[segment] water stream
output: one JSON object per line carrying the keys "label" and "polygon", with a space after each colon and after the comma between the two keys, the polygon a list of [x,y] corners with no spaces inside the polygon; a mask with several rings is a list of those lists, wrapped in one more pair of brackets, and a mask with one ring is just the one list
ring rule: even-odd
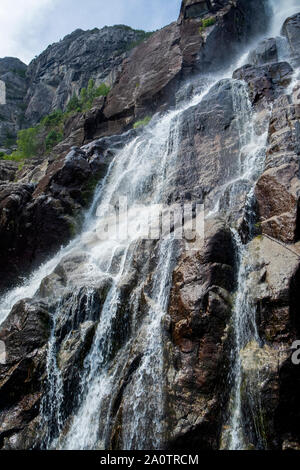
{"label": "water stream", "polygon": [[[65,259],[73,260],[80,255],[85,262],[72,272],[69,284],[59,298],[48,299],[52,307],[52,327],[47,359],[47,382],[41,408],[43,423],[47,430],[44,442],[45,448],[72,449],[110,449],[112,426],[122,421],[121,432],[113,437],[123,449],[161,449],[163,444],[164,385],[162,324],[167,311],[172,272],[180,251],[172,233],[162,240],[151,240],[146,247],[138,230],[132,231],[129,227],[147,226],[153,205],[166,202],[172,188],[169,184],[176,169],[182,115],[187,109],[200,103],[220,78],[231,77],[237,63],[231,65],[222,75],[206,77],[205,85],[188,101],[162,116],[155,116],[150,124],[117,153],[104,180],[97,188],[91,208],[87,213],[84,230],[52,259],[39,268],[23,285],[7,293],[1,300],[0,323],[4,321],[14,304],[21,299],[33,297],[38,290],[41,282]],[[249,227],[249,240],[255,217],[253,210],[253,187],[263,168],[268,133],[257,135],[255,131],[255,118],[245,84],[232,79],[232,97],[239,142],[239,161],[234,173],[216,198],[207,216],[211,217],[221,210],[228,212],[235,206],[241,191],[241,184],[250,188],[245,194],[245,211]],[[246,447],[241,403],[242,370],[240,352],[248,341],[260,341],[255,322],[255,313],[248,280],[251,269],[247,245],[243,244],[236,227],[231,227],[236,246],[238,271],[237,290],[233,312],[232,391],[227,429],[223,437],[223,448],[242,449]],[[78,388],[74,415],[66,420],[61,406],[64,402],[63,379],[58,365],[56,336],[62,312],[68,311],[69,318],[75,318],[82,298],[82,288],[85,288],[84,322],[92,321],[88,313],[94,301],[95,293],[101,284],[108,285],[105,300],[99,311],[93,342],[89,352],[85,358]],[[119,213],[119,236],[102,237],[104,226],[110,229],[112,224],[111,213],[122,197],[126,197],[127,213]],[[274,0],[275,12],[272,34],[277,36],[287,12]],[[116,416],[115,410],[120,396],[125,404],[122,416]],[[141,322],[141,294],[145,305]],[[287,50],[282,41],[281,53],[284,58]],[[238,62],[239,67],[248,55],[248,50]],[[290,1],[290,11],[294,10],[297,2]],[[152,260],[151,269],[143,258]],[[125,389],[119,380],[123,377],[126,384]],[[71,339],[72,326],[66,339]],[[225,207],[223,200],[227,193]]]}

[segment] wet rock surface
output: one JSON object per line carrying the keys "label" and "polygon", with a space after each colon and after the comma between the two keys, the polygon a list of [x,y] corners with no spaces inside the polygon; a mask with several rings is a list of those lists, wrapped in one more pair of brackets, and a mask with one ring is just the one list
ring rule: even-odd
{"label": "wet rock surface", "polygon": [[299,13],[287,19],[283,25],[282,32],[287,39],[290,47],[291,48],[293,64],[294,65],[299,67],[300,63],[300,57],[299,50],[300,46],[299,31],[300,15]]}
{"label": "wet rock surface", "polygon": [[[260,44],[249,58],[250,63],[234,72],[234,80],[221,80],[199,104],[191,107],[181,115],[177,161],[173,164],[168,202],[206,201],[208,210],[214,210],[219,197],[218,216],[209,218],[205,228],[204,245],[196,250],[186,251],[182,244],[171,258],[170,296],[162,322],[151,329],[156,344],[160,339],[154,332],[162,330],[161,358],[151,356],[151,364],[146,360],[149,353],[149,311],[159,312],[159,299],[153,298],[159,254],[157,241],[138,242],[130,256],[129,268],[121,278],[117,277],[124,252],[113,252],[106,277],[86,248],[96,245],[96,235],[82,243],[81,249],[62,259],[52,273],[43,279],[34,297],[17,303],[0,329],[0,339],[5,345],[5,362],[0,364],[0,447],[4,449],[43,448],[47,438],[60,438],[56,445],[63,447],[80,406],[79,399],[82,375],[92,372],[92,379],[97,379],[100,369],[102,382],[115,379],[113,392],[102,399],[94,447],[119,450],[153,445],[153,435],[160,438],[164,450],[220,449],[227,405],[230,400],[233,332],[232,317],[237,288],[238,262],[233,227],[240,231],[243,244],[252,238],[249,244],[252,263],[249,275],[260,342],[248,341],[240,352],[242,375],[242,416],[248,431],[248,448],[299,449],[299,371],[291,360],[291,344],[300,336],[300,325],[298,312],[300,251],[299,244],[299,104],[286,90],[292,81],[293,70],[289,63],[279,62],[276,41],[269,39]],[[135,119],[190,98],[199,84],[190,83],[176,95],[180,81],[196,72],[220,67],[226,41],[232,45],[228,57],[253,34],[266,26],[265,3],[239,1],[207,2],[183,1],[179,21],[157,32],[132,52],[120,68],[119,56],[113,59],[120,73],[108,98],[99,100],[90,112],[73,117],[66,123],[65,139],[46,160],[37,160],[18,172],[14,164],[0,163],[1,288],[17,284],[17,280],[69,241],[82,225],[83,216],[96,186],[104,177],[115,153],[139,135],[139,129],[112,136],[130,128]],[[243,227],[248,224],[247,201],[251,181],[240,179],[239,166],[243,158],[244,113],[257,112],[255,125],[261,138],[269,122],[266,158],[263,167],[257,170],[255,190],[255,234]],[[158,400],[163,397],[164,407],[160,423],[155,422],[157,401],[138,404],[147,411],[144,425],[134,431],[137,396],[135,386],[143,379],[144,393]],[[31,119],[38,114],[40,96],[51,107],[56,98],[42,86],[30,95]],[[296,58],[298,14],[285,23],[284,30]],[[56,397],[63,424],[59,424],[56,409],[47,427],[41,416],[44,397],[48,408]],[[46,89],[52,76],[46,69],[47,55],[60,50],[56,44],[35,63],[37,77],[46,74]],[[114,311],[108,335],[97,344],[98,327],[105,324],[108,304]],[[58,397],[51,395],[48,364],[55,368],[55,380],[61,380]],[[77,30],[60,47],[80,43],[85,33]],[[162,383],[158,385],[152,376],[162,360]],[[205,30],[201,29],[202,19],[213,15],[216,21]],[[97,365],[85,362],[96,343],[99,347],[92,357]],[[98,353],[103,343],[107,346],[103,357]],[[118,294],[109,304],[114,285]],[[101,79],[108,72],[104,64],[100,74]],[[232,193],[236,197],[234,206],[230,205]]]}
{"label": "wet rock surface", "polygon": [[[233,247],[230,231],[219,222],[212,225],[206,232],[207,239],[203,250],[191,256],[183,256],[173,274],[173,284],[169,307],[170,323],[168,339],[166,345],[167,406],[166,412],[169,432],[168,437],[168,449],[218,449],[222,422],[221,403],[226,403],[228,390],[225,386],[230,364],[227,347],[228,335],[227,327],[231,310],[231,296],[234,286],[234,270]],[[217,249],[222,245],[222,253]]]}
{"label": "wet rock surface", "polygon": [[6,355],[4,363],[0,365],[0,405],[1,409],[0,434],[0,446],[5,449],[18,448],[17,442],[24,445],[20,437],[23,432],[26,436],[28,448],[33,445],[36,437],[33,433],[31,439],[29,430],[39,413],[39,407],[41,396],[41,381],[45,371],[46,347],[50,333],[50,318],[46,305],[30,300],[24,300],[15,305],[8,319],[2,324],[0,336],[5,345]]}
{"label": "wet rock surface", "polygon": [[298,212],[300,189],[299,173],[300,135],[300,122],[299,105],[293,104],[292,98],[287,96],[280,96],[274,103],[270,121],[269,134],[269,147],[265,164],[265,170],[258,182],[256,186],[256,194],[262,231],[267,234],[286,243],[292,243],[299,240],[299,219]]}
{"label": "wet rock surface", "polygon": [[251,101],[255,105],[259,105],[262,101],[267,100],[269,103],[279,96],[284,93],[285,88],[291,83],[293,71],[292,67],[287,62],[277,63],[255,67],[250,65],[246,65],[234,72],[233,77],[239,80],[243,80],[247,82],[249,86],[249,93]]}
{"label": "wet rock surface", "polygon": [[144,39],[145,34],[141,31],[136,31],[128,27],[120,25],[113,27],[106,27],[100,30],[96,28],[91,31],[76,30],[61,41],[50,46],[36,59],[32,61],[28,68],[29,85],[26,98],[26,118],[31,123],[39,121],[45,114],[49,114],[54,109],[65,109],[67,103],[74,93],[79,93],[80,89],[87,86],[88,80],[93,79],[98,85],[105,81],[109,86],[113,84],[123,61],[134,44]]}

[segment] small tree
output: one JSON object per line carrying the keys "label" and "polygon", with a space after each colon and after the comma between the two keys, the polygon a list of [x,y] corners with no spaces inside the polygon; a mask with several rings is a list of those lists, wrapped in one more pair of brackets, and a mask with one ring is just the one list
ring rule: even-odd
{"label": "small tree", "polygon": [[76,112],[81,110],[81,104],[79,99],[77,95],[75,94],[74,93],[72,97],[69,101],[66,109],[68,113],[71,112]]}
{"label": "small tree", "polygon": [[29,128],[18,132],[18,136],[17,140],[18,150],[24,157],[25,158],[29,158],[35,155],[37,151],[38,143],[37,141],[38,127],[34,127],[36,128]]}
{"label": "small tree", "polygon": [[63,139],[63,134],[60,132],[56,130],[52,130],[47,136],[45,142],[46,150],[50,150]]}

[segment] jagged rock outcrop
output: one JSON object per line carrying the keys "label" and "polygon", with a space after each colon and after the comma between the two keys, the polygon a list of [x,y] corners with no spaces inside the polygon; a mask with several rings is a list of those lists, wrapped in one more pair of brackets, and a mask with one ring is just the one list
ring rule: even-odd
{"label": "jagged rock outcrop", "polygon": [[265,101],[270,102],[282,94],[286,88],[291,82],[293,74],[293,68],[286,62],[279,62],[281,63],[276,63],[259,66],[246,65],[236,71],[233,76],[235,78],[247,82],[249,86],[249,95],[253,104],[262,107]]}
{"label": "jagged rock outcrop", "polygon": [[256,195],[258,203],[258,211],[260,218],[262,232],[286,243],[296,243],[299,239],[299,203],[300,191],[299,168],[300,140],[300,106],[293,104],[291,97],[285,95],[275,100],[272,111],[269,130],[269,147],[265,164],[265,170],[258,182],[256,186]]}
{"label": "jagged rock outcrop", "polygon": [[300,17],[299,13],[287,19],[283,25],[282,32],[286,37],[288,41],[291,50],[292,56],[292,64],[299,67],[300,63],[300,54],[299,52],[300,48],[299,27]]}
{"label": "jagged rock outcrop", "polygon": [[228,389],[225,385],[228,376],[230,363],[228,347],[228,324],[231,312],[232,302],[230,293],[234,289],[235,263],[231,233],[222,223],[218,222],[206,228],[206,242],[203,251],[184,255],[173,272],[173,285],[169,305],[170,325],[169,330],[170,338],[166,345],[166,354],[168,358],[166,362],[167,390],[167,409],[166,414],[168,422],[168,447],[173,450],[196,449],[218,449],[223,417],[221,411],[228,399]]}
{"label": "jagged rock outcrop", "polygon": [[25,115],[28,122],[35,123],[55,109],[65,109],[67,103],[74,93],[79,94],[80,89],[87,86],[89,79],[93,79],[98,86],[104,81],[110,86],[114,83],[122,62],[128,55],[133,47],[146,37],[145,32],[134,30],[124,25],[119,25],[90,31],[76,30],[59,42],[51,45],[38,57],[31,62],[27,71],[29,83],[27,94],[25,101],[27,106]]}
{"label": "jagged rock outcrop", "polygon": [[14,181],[18,168],[18,164],[15,162],[7,160],[7,161],[0,160],[0,181],[1,183],[7,181]]}
{"label": "jagged rock outcrop", "polygon": [[49,46],[41,55],[37,57],[27,66],[18,59],[12,58],[0,59],[0,79],[6,84],[7,96],[7,105],[1,105],[0,114],[0,147],[9,153],[14,145],[17,133],[21,128],[25,128],[37,123],[45,116],[58,109],[64,110],[73,93],[78,95],[82,87],[87,87],[89,80],[93,79],[97,86],[104,82],[109,86],[113,85],[120,70],[122,63],[131,53],[132,49],[150,35],[142,30],[138,31],[124,25],[117,25],[88,31],[78,29],[60,41]]}
{"label": "jagged rock outcrop", "polygon": [[250,53],[248,58],[249,62],[253,65],[262,65],[267,63],[278,62],[278,51],[277,42],[275,38],[270,38],[262,41],[258,45],[255,50]]}
{"label": "jagged rock outcrop", "polygon": [[[244,405],[243,414],[253,441],[248,443],[250,448],[253,446],[270,449],[299,449],[299,431],[296,424],[299,419],[299,408],[297,403],[300,387],[299,373],[291,358],[293,351],[291,347],[293,343],[300,336],[299,321],[296,305],[298,301],[298,291],[300,254],[299,243],[291,246],[286,246],[264,236],[255,238],[251,243],[250,252],[252,256],[253,267],[252,278],[252,288],[256,293],[257,324],[262,342],[260,346],[255,342],[247,344],[242,353],[243,373],[248,379],[243,388],[243,395]],[[257,442],[257,429],[263,441]]]}
{"label": "jagged rock outcrop", "polygon": [[[190,74],[215,70],[223,66],[236,52],[238,47],[244,44],[253,35],[264,30],[268,23],[267,8],[267,1],[259,2],[254,1],[250,4],[243,0],[239,0],[234,3],[226,1],[223,7],[208,13],[206,17],[211,17],[213,12],[215,22],[209,27],[201,29],[203,13],[189,18],[180,17],[179,21],[170,25],[155,33],[143,44],[123,63],[122,70],[108,98],[104,109],[102,122],[98,124],[95,136],[105,133],[116,133],[133,123],[138,117],[152,114],[156,111],[174,103],[174,94],[180,82]],[[186,2],[183,2],[183,10]]]}
{"label": "jagged rock outcrop", "polygon": [[[50,334],[50,315],[43,304],[29,300],[25,300],[20,302],[15,306],[8,319],[1,325],[0,340],[4,341],[6,350],[5,364],[0,364],[0,446],[10,449],[11,445],[5,443],[12,436],[17,436],[17,443],[13,438],[11,443],[25,449],[29,437],[27,425],[34,428],[35,419],[38,415],[41,396],[41,379],[45,371],[47,349],[46,345]],[[24,440],[22,435],[24,430]]]}

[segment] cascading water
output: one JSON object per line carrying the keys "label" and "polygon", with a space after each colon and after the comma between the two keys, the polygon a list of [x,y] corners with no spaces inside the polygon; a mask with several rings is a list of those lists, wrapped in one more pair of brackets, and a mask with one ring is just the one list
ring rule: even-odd
{"label": "cascading water", "polygon": [[[229,417],[224,427],[222,438],[221,449],[245,450],[253,446],[253,438],[257,449],[266,449],[265,433],[260,404],[260,398],[256,392],[256,386],[259,381],[258,372],[256,378],[248,377],[243,368],[242,352],[246,345],[252,345],[262,346],[257,329],[255,299],[251,285],[251,275],[253,268],[253,261],[248,250],[248,245],[243,244],[237,229],[232,228],[233,237],[235,241],[237,256],[236,263],[238,267],[237,287],[233,311],[233,346],[231,354],[232,366],[231,372],[232,392],[229,405]],[[267,133],[259,137],[255,135],[254,126],[255,115],[250,112],[248,118],[244,119],[249,110],[244,113],[240,113],[244,128],[248,128],[248,132],[243,132],[244,136],[240,141],[244,146],[243,152],[246,156],[244,177],[252,181],[252,186],[248,194],[245,206],[246,221],[249,228],[248,240],[253,237],[254,224],[256,219],[253,204],[253,185],[263,168],[267,138]],[[293,1],[286,2],[286,9],[282,9],[282,3],[275,0],[271,2],[274,10],[274,17],[271,31],[277,39],[278,61],[290,60],[290,50],[286,38],[278,35],[283,22],[286,18],[299,10],[299,5]],[[243,413],[242,392],[243,387],[247,391],[254,427],[254,436],[251,436],[250,426]],[[296,83],[292,82],[286,93],[290,93]]]}
{"label": "cascading water", "polygon": [[[42,424],[47,430],[43,441],[46,448],[72,449],[111,449],[113,439],[121,449],[160,449],[163,445],[164,392],[162,322],[167,311],[172,272],[179,249],[173,235],[159,241],[151,240],[148,247],[144,245],[137,231],[132,232],[127,228],[147,225],[153,204],[165,203],[171,190],[168,185],[176,166],[181,118],[185,110],[198,104],[220,77],[209,77],[205,88],[189,102],[163,116],[154,117],[151,124],[121,150],[114,159],[103,182],[98,187],[82,233],[50,261],[37,270],[24,285],[9,292],[2,300],[0,323],[6,318],[14,304],[21,299],[34,296],[42,280],[51,274],[56,266],[66,259],[84,259],[83,265],[75,269],[65,290],[59,293],[59,298],[48,299],[53,311],[52,326],[47,358],[47,381],[41,406]],[[224,211],[228,215],[234,208],[242,187],[245,188],[245,217],[249,225],[248,239],[253,228],[253,186],[263,167],[267,134],[255,135],[255,120],[245,83],[232,80],[232,98],[239,144],[239,160],[225,185],[217,192],[208,216]],[[237,290],[233,312],[233,338],[231,379],[232,387],[229,417],[223,436],[222,448],[243,449],[247,447],[242,411],[241,393],[243,374],[240,353],[246,344],[252,341],[259,342],[249,280],[251,268],[247,246],[243,244],[238,232],[233,225],[232,231],[236,246],[238,271]],[[75,394],[73,416],[66,417],[62,408],[66,399],[57,350],[58,333],[61,327],[60,322],[63,315],[70,317],[70,325],[63,342],[72,341],[72,329],[79,309],[87,329],[95,319],[90,316],[100,284],[105,288],[105,299],[103,305],[97,306],[97,319],[92,345],[84,360],[82,373]],[[125,237],[98,238],[103,228],[111,224],[111,208],[117,206],[122,195],[127,197],[129,220],[125,219],[125,214],[119,214],[119,230]],[[273,32],[278,35],[278,24],[282,25],[281,8],[274,19]],[[122,414],[115,415],[121,398],[126,405]],[[152,257],[153,265],[150,269],[145,260]],[[222,75],[231,77],[234,66]],[[81,306],[83,292],[84,288],[85,307]],[[143,259],[137,269],[137,256]],[[248,57],[246,52],[238,66]],[[143,211],[137,208],[143,203]]]}

